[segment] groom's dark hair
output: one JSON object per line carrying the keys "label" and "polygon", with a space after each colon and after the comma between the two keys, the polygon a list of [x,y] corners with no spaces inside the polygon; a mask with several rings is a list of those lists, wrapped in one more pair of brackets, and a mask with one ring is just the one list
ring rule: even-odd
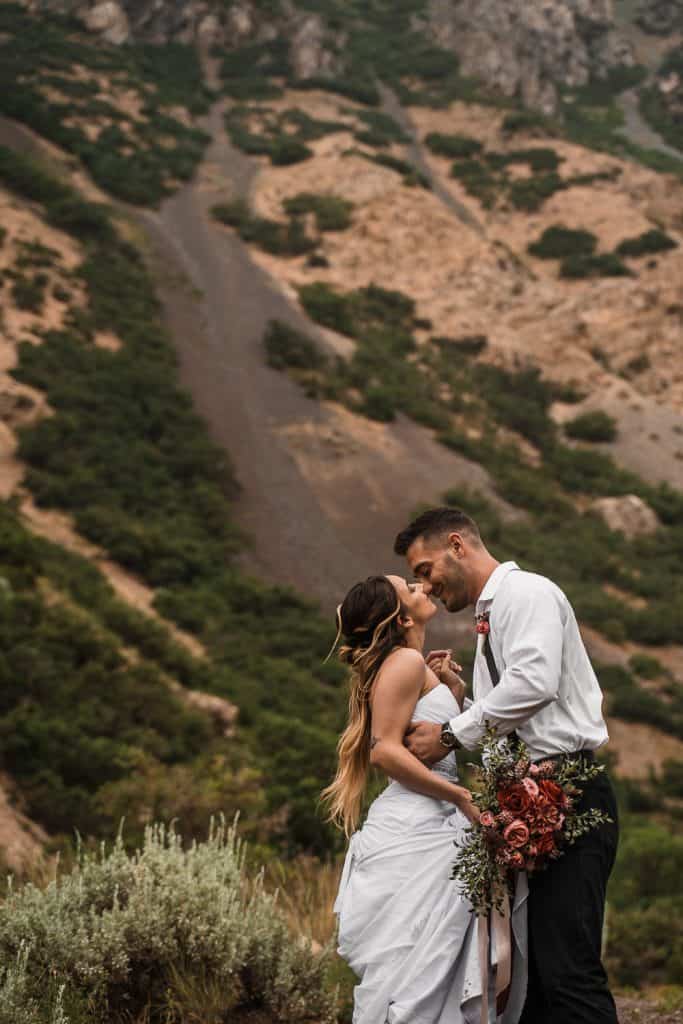
{"label": "groom's dark hair", "polygon": [[441,507],[427,510],[419,516],[397,535],[394,545],[394,552],[398,555],[405,555],[413,542],[419,538],[428,539],[444,534],[455,532],[467,534],[477,542],[481,544],[481,536],[476,523],[465,513],[458,509],[450,507]]}

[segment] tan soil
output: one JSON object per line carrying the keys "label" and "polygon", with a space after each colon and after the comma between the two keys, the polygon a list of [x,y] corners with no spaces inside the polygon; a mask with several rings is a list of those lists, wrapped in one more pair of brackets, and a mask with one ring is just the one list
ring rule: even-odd
{"label": "tan soil", "polygon": [[99,348],[114,352],[118,352],[122,347],[122,343],[120,339],[110,331],[100,331],[95,333],[94,342],[95,346]]}
{"label": "tan soil", "polygon": [[609,718],[608,725],[610,740],[607,750],[616,757],[616,770],[619,776],[636,780],[649,781],[652,771],[658,776],[666,760],[683,761],[683,741],[668,735],[646,724],[625,722],[619,719]]}
{"label": "tan soil", "polygon": [[6,776],[0,776],[0,853],[4,867],[19,875],[31,873],[42,860],[44,847],[49,838],[43,829],[23,814],[14,803],[12,784]]}

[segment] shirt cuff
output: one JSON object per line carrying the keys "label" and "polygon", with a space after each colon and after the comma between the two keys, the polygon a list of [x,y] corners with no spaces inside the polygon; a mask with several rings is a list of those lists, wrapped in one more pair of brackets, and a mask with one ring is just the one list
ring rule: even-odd
{"label": "shirt cuff", "polygon": [[470,706],[459,715],[450,721],[450,728],[463,748],[473,751],[481,743],[486,733],[486,727],[481,721],[480,706],[478,707],[476,702],[470,702]]}

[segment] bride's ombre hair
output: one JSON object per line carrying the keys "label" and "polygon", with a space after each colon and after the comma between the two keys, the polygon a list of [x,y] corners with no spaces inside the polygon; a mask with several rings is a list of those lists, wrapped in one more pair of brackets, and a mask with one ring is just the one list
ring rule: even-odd
{"label": "bride's ombre hair", "polygon": [[339,659],[351,666],[348,724],[341,736],[337,747],[338,765],[334,780],[321,794],[329,809],[328,819],[342,828],[348,837],[358,824],[370,765],[371,735],[371,711],[369,698],[372,686],[385,659],[396,647],[405,646],[405,630],[400,621],[402,606],[394,586],[385,576],[372,576],[353,586],[337,611],[338,637],[342,636],[345,641],[339,650]]}

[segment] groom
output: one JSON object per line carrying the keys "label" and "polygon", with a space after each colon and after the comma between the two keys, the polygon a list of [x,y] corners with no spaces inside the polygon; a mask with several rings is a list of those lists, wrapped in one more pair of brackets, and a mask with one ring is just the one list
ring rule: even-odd
{"label": "groom", "polygon": [[[593,761],[595,751],[609,740],[601,709],[602,693],[586,652],[571,605],[561,590],[547,578],[520,570],[514,562],[498,563],[486,549],[475,522],[462,512],[451,508],[435,508],[422,514],[396,537],[395,552],[406,557],[416,579],[453,614],[471,605],[481,626],[474,668],[474,701],[460,716],[442,724],[415,722],[404,740],[409,750],[424,762],[434,763],[454,748],[476,749],[490,724],[502,735],[515,734],[526,744],[532,761],[579,755]],[[617,1024],[616,1010],[600,958],[606,887],[615,857],[618,836],[616,800],[605,772],[586,784],[578,810],[596,808],[606,812],[613,821],[588,833],[546,869],[531,877],[529,900],[529,981],[527,998],[520,1024]]]}

